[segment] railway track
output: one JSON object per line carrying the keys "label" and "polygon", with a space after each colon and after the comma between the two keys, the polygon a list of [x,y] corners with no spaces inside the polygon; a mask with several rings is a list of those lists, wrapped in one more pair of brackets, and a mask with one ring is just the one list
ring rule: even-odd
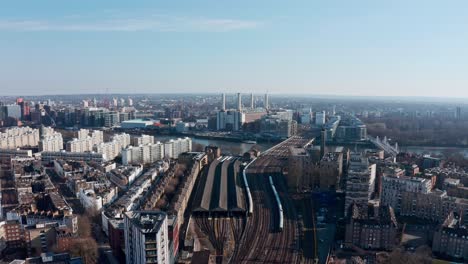
{"label": "railway track", "polygon": [[[247,176],[252,197],[253,207],[253,214],[247,219],[244,233],[239,250],[235,256],[231,259],[233,263],[297,263],[298,259],[297,242],[297,237],[296,215],[294,207],[288,196],[281,173],[281,162],[276,159],[261,157],[255,163],[249,171]],[[275,181],[279,183],[277,188],[283,205],[284,215],[284,226],[282,231],[278,230],[279,221],[278,218],[278,211],[275,198],[268,179],[268,175],[274,175]]]}

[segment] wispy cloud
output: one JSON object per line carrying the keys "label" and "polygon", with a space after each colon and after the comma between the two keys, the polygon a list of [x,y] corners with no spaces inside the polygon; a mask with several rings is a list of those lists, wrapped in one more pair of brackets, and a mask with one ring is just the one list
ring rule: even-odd
{"label": "wispy cloud", "polygon": [[75,15],[65,17],[61,19],[50,20],[34,19],[0,19],[0,31],[80,31],[84,32],[103,31],[118,31],[125,32],[148,31],[171,32],[223,32],[256,28],[262,25],[262,22],[251,20],[197,17],[184,17],[164,15],[153,15],[144,17],[124,18],[119,18],[113,17],[105,19],[85,20],[83,22],[79,15]]}

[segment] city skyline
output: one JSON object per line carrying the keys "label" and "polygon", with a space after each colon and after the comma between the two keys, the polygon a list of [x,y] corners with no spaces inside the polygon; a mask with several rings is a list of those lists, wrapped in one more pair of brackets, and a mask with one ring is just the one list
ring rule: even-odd
{"label": "city skyline", "polygon": [[39,3],[29,2],[27,6],[16,3],[4,3],[0,12],[0,54],[4,62],[0,67],[4,77],[0,81],[0,89],[3,95],[35,95],[91,93],[185,93],[189,92],[216,93],[222,90],[227,93],[259,91],[258,93],[365,96],[391,96],[468,97],[468,92],[464,88],[468,82],[461,65],[468,57],[466,45],[468,37],[463,28],[468,22],[463,12],[468,4],[461,1],[455,1],[450,5],[429,1],[378,3],[370,1],[313,3],[302,1],[291,3],[238,1],[231,3],[207,1],[187,2],[183,4],[167,3],[113,1],[111,5],[87,1],[72,5],[50,0]]}

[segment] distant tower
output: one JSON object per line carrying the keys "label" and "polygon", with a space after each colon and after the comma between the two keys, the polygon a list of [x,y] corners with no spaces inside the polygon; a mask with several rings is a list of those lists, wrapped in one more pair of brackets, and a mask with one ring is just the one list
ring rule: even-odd
{"label": "distant tower", "polygon": [[321,144],[320,153],[321,157],[319,158],[323,158],[325,156],[326,152],[326,131],[324,127],[321,132]]}
{"label": "distant tower", "polygon": [[457,106],[459,107],[456,107],[456,110],[455,117],[458,121],[459,120],[461,119],[461,107]]}
{"label": "distant tower", "polygon": [[237,93],[237,110],[240,111],[242,110],[242,102],[241,93]]}
{"label": "distant tower", "polygon": [[254,103],[254,97],[253,93],[251,93],[250,102],[251,100],[250,105],[251,103],[250,108],[253,109],[255,108]]}
{"label": "distant tower", "polygon": [[222,93],[222,104],[221,108],[224,112],[226,109],[226,98],[225,93]]}
{"label": "distant tower", "polygon": [[268,93],[265,94],[264,103],[264,107],[267,111],[269,108],[269,98]]}

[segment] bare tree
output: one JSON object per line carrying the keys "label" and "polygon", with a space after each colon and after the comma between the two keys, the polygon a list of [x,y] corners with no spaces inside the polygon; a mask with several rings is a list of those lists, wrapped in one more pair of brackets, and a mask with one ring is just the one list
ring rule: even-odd
{"label": "bare tree", "polygon": [[198,152],[203,152],[204,150],[204,146],[201,144],[197,143],[193,143],[192,148],[193,151]]}
{"label": "bare tree", "polygon": [[78,216],[78,233],[79,237],[84,238],[86,238],[91,237],[92,231],[92,227],[91,222],[89,217],[85,215],[82,215]]}
{"label": "bare tree", "polygon": [[410,264],[429,264],[433,262],[430,256],[430,251],[425,247],[419,247],[414,253],[406,252],[402,249],[398,248],[389,253],[384,256],[382,255],[378,258],[377,263],[386,264],[397,264],[401,263]]}
{"label": "bare tree", "polygon": [[83,238],[75,240],[75,241],[72,246],[70,252],[72,256],[77,256],[81,257],[86,264],[93,264],[98,262],[98,246],[95,240],[94,239],[89,237],[90,238]]}

